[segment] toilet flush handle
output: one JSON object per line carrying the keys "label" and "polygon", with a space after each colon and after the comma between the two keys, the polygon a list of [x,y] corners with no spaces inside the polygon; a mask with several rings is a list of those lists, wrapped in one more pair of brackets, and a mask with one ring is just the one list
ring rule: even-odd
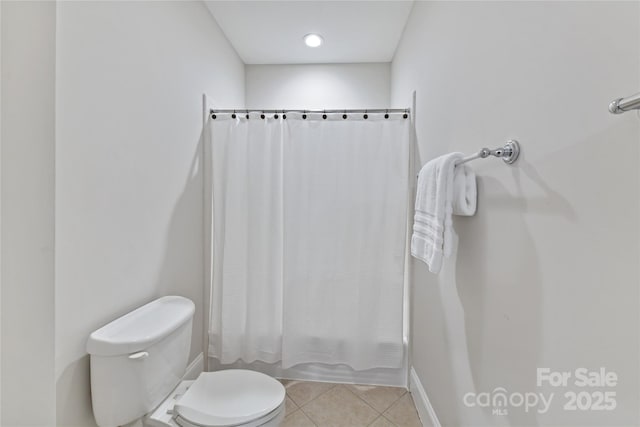
{"label": "toilet flush handle", "polygon": [[147,358],[149,355],[149,353],[145,351],[141,351],[141,352],[134,353],[129,355],[128,358],[132,360],[141,360]]}

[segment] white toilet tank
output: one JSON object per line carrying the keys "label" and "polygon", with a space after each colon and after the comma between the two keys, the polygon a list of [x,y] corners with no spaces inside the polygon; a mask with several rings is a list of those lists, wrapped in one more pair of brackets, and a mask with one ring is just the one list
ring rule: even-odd
{"label": "white toilet tank", "polygon": [[151,302],[115,320],[92,333],[87,341],[87,351],[90,355],[91,375],[91,386],[93,410],[97,424],[102,427],[116,427],[138,419],[159,405],[183,377],[187,366],[190,348],[192,324],[195,307],[193,302],[187,298],[176,296],[166,296]]}

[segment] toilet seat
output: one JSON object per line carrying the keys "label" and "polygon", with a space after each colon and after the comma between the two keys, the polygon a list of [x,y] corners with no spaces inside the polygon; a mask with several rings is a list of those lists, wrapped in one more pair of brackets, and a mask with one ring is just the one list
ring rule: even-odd
{"label": "toilet seat", "polygon": [[186,427],[197,426],[215,427],[245,425],[261,425],[278,416],[282,412],[285,398],[285,388],[280,382],[264,374],[250,370],[233,369],[220,371],[202,373],[191,385],[184,395],[177,400],[174,407],[175,419],[177,423]]}

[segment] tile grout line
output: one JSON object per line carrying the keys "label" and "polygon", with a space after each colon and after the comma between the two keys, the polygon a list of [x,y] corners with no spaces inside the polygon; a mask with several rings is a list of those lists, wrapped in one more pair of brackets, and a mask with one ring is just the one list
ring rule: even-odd
{"label": "tile grout line", "polygon": [[[313,425],[317,427],[317,425],[314,419],[308,414],[304,411],[303,407],[311,403],[323,395],[334,389],[338,384],[333,383],[333,385],[328,389],[304,404],[304,405],[299,406],[299,410],[310,420]],[[328,384],[332,384],[332,383],[326,383]]]}
{"label": "tile grout line", "polygon": [[372,422],[380,416],[383,414],[376,409],[371,406],[373,405],[371,405],[359,396],[348,387],[345,387],[345,389],[346,389],[359,399],[361,401],[364,403],[375,412],[378,416]]}
{"label": "tile grout line", "polygon": [[[356,393],[352,391],[349,387],[345,387],[350,391],[357,397],[371,408],[377,413],[381,416],[383,416],[385,412],[392,408],[397,402],[409,392],[408,390],[404,390],[403,394],[402,394],[398,397],[382,411],[380,412],[375,408],[371,405],[364,399]],[[373,386],[376,387],[378,386]]]}
{"label": "tile grout line", "polygon": [[[317,427],[317,425],[313,418],[303,410],[302,405],[299,409],[311,422],[313,425]],[[306,403],[311,403],[315,398],[308,402]],[[316,397],[316,398],[321,396],[320,395]],[[329,391],[328,389],[327,391]],[[324,394],[323,392],[322,394]]]}
{"label": "tile grout line", "polygon": [[328,383],[324,383],[332,386],[302,405],[298,404],[287,391],[286,396],[292,401],[296,408],[294,411],[286,415],[285,418],[299,411],[316,427],[319,427],[314,420],[303,408],[322,396],[339,386],[343,386],[350,394],[356,397],[359,401],[363,403],[377,415],[368,426],[374,423],[381,418],[395,427],[399,427],[384,414],[389,411],[396,406],[397,406],[399,401],[408,394],[410,394],[410,391],[405,389],[401,395],[391,402],[383,411],[379,411],[370,404],[363,398],[354,391],[348,386],[353,386],[358,384]]}
{"label": "tile grout line", "polygon": [[[345,384],[339,383],[327,383],[329,384],[333,384],[333,386],[317,396],[308,402],[298,408],[303,412],[303,413],[314,425],[314,426],[318,427],[318,426],[315,421],[309,414],[305,412],[303,407],[311,403],[315,400],[319,398],[323,395],[334,389],[339,386],[342,386],[350,392],[355,395]],[[371,408],[376,412],[377,413],[376,409]],[[358,396],[356,395],[357,398],[361,400]],[[367,404],[367,406],[369,406],[370,407],[371,406]]]}
{"label": "tile grout line", "polygon": [[399,426],[387,418],[382,414],[381,414],[373,421],[368,426],[374,425],[372,424],[374,423],[381,418],[382,418],[394,427],[399,427]]}
{"label": "tile grout line", "polygon": [[[323,383],[325,384],[329,384],[332,386],[326,390],[307,402],[302,405],[299,405],[288,393],[288,391],[286,394],[294,403],[297,407],[296,411],[292,412],[292,414],[295,412],[300,411],[311,421],[313,425],[317,427],[317,425],[313,419],[303,410],[303,407],[309,404],[318,398],[327,393],[334,388],[340,384],[334,383]],[[287,418],[287,415],[284,417]]]}
{"label": "tile grout line", "polygon": [[318,398],[327,393],[331,390],[338,386],[340,384],[332,383],[323,383],[326,384],[331,384],[332,386],[307,402],[302,405],[299,405],[294,401],[298,407],[300,409],[309,404]]}
{"label": "tile grout line", "polygon": [[379,415],[370,423],[367,425],[369,426],[376,422],[378,419],[383,418],[394,427],[398,427],[396,424],[386,417],[385,418],[384,413],[390,409],[403,397],[409,392],[406,390],[386,408],[381,412],[380,412],[361,397],[347,387],[345,387],[358,398],[366,404]]}
{"label": "tile grout line", "polygon": [[[413,399],[410,391],[407,391],[407,392],[386,410],[385,411],[382,415],[384,416],[385,413],[389,411],[396,406],[400,404],[400,400],[409,393],[409,397],[411,405],[416,413],[417,417],[418,415],[418,420],[420,420],[418,413],[417,415],[417,410],[414,403],[413,404]],[[395,423],[385,416],[385,418],[389,421],[394,425],[396,425]]]}
{"label": "tile grout line", "polygon": [[[296,410],[295,410],[289,414],[285,414],[285,419],[291,415],[299,411],[316,427],[317,427],[317,425],[313,420],[301,407],[305,405],[300,405],[300,406],[296,403],[295,402],[287,392],[286,395],[287,396],[293,401],[296,406]],[[311,402],[324,393],[321,393],[320,395],[306,403],[305,404],[311,403]],[[327,390],[325,393],[335,387],[335,386]]]}
{"label": "tile grout line", "polygon": [[310,420],[313,425],[317,427],[317,425],[313,419],[313,418],[310,417],[309,414],[308,414],[301,409],[303,408],[300,408],[300,412],[301,410],[302,412],[307,418],[308,419]]}
{"label": "tile grout line", "polygon": [[409,392],[406,392],[384,411],[383,414],[389,411],[399,403],[399,401]]}
{"label": "tile grout line", "polygon": [[312,423],[314,427],[318,427],[316,423],[313,420],[307,413],[303,411],[301,407],[298,407],[298,409],[290,414],[285,416],[285,420],[289,415],[291,415],[299,411],[300,412]]}
{"label": "tile grout line", "polygon": [[299,410],[300,408],[291,397],[285,388],[285,412],[286,410],[286,399],[289,399],[294,404],[295,408],[296,409],[287,414],[286,412],[285,414],[285,418]]}
{"label": "tile grout line", "polygon": [[[366,426],[369,426],[381,417],[387,421],[394,426],[396,426],[396,424],[390,421],[388,418],[384,417],[383,412],[380,412],[353,391],[348,386],[353,384],[343,384],[339,383],[330,389],[325,392],[325,393],[338,386],[343,386],[346,390],[371,409],[372,409],[377,416]],[[406,394],[406,390],[401,396],[385,409],[385,411],[391,408],[400,398]],[[317,426],[312,418],[300,407],[299,409],[311,420],[313,424]],[[323,393],[322,394],[313,399],[309,402],[307,404],[320,397]]]}
{"label": "tile grout line", "polygon": [[[401,395],[388,406],[385,410],[380,413],[382,415],[384,415],[385,412],[389,410],[409,392],[408,390],[405,390],[403,394]],[[392,424],[394,424],[393,422]]]}

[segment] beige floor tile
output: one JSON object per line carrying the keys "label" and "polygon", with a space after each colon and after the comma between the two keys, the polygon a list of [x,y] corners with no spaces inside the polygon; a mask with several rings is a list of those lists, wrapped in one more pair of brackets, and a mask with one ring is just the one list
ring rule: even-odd
{"label": "beige floor tile", "polygon": [[317,382],[295,381],[288,381],[284,384],[288,395],[298,407],[302,406],[314,399],[323,393],[333,388],[337,384]]}
{"label": "beige floor tile", "polygon": [[383,416],[379,416],[374,422],[369,425],[369,427],[395,427],[395,425]]}
{"label": "beige floor tile", "polygon": [[289,396],[286,396],[285,405],[285,416],[290,414],[298,410],[298,407]]}
{"label": "beige floor tile", "polygon": [[296,410],[296,411],[285,417],[285,418],[280,427],[315,427],[315,425],[304,412],[300,410]]}
{"label": "beige floor tile", "polygon": [[348,388],[376,410],[381,413],[386,410],[401,397],[406,393],[406,389],[398,387],[372,386],[365,385],[350,385]]}
{"label": "beige floor tile", "polygon": [[360,399],[344,385],[338,385],[305,405],[302,409],[316,425],[321,427],[330,426],[334,427],[345,426],[351,427],[366,426],[372,422],[377,418],[378,413]]}
{"label": "beige floor tile", "polygon": [[386,418],[394,424],[401,427],[422,427],[421,423],[416,410],[410,393],[405,393],[396,403],[383,414],[385,418]]}

